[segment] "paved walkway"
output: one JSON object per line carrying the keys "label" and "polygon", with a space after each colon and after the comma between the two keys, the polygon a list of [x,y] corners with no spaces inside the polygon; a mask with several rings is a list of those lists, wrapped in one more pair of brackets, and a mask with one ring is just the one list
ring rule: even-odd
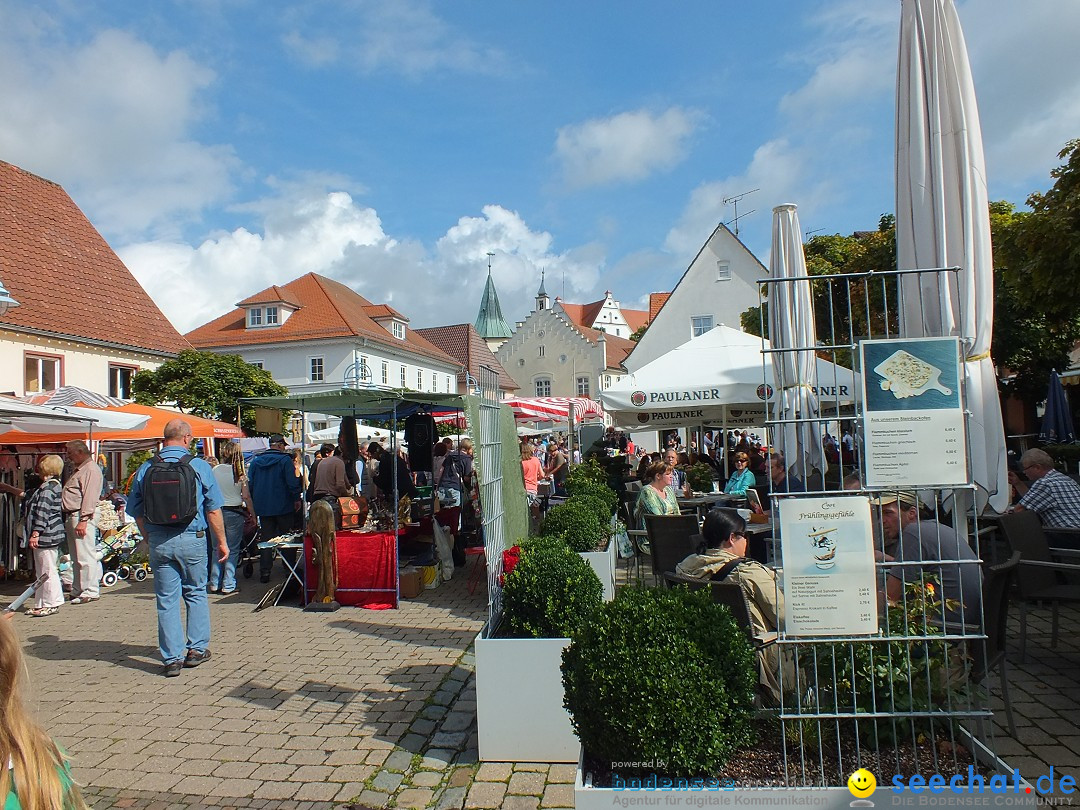
{"label": "paved walkway", "polygon": [[[171,680],[159,675],[152,583],[120,583],[91,606],[67,606],[54,617],[15,620],[25,642],[37,710],[44,724],[74,757],[76,775],[96,808],[331,808],[348,802],[367,807],[504,808],[573,807],[572,765],[477,763],[471,643],[487,611],[482,587],[470,596],[461,570],[455,579],[389,612],[346,608],[331,614],[306,613],[291,605],[251,612],[264,587],[244,579],[241,595],[211,598],[214,633],[212,661]],[[996,750],[1026,775],[1037,776],[1049,771],[1080,777],[1080,610],[1064,610],[1059,649],[1049,650],[1049,609],[1032,611],[1027,664],[1010,651],[1010,680],[1019,739],[1011,740],[999,715],[995,736]],[[0,605],[18,589],[10,584],[1,588]]]}

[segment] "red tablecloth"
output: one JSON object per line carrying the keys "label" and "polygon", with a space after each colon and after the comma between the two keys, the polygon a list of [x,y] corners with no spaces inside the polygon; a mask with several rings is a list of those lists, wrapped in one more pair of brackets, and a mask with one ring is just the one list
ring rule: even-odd
{"label": "red tablecloth", "polygon": [[[336,551],[338,571],[338,585],[335,598],[341,605],[358,606],[370,609],[389,609],[398,607],[398,578],[397,543],[393,532],[362,532],[344,530],[336,532]],[[306,582],[310,584],[307,590],[307,602],[314,601],[318,575],[313,564],[313,548],[310,537],[305,537],[304,545]]]}

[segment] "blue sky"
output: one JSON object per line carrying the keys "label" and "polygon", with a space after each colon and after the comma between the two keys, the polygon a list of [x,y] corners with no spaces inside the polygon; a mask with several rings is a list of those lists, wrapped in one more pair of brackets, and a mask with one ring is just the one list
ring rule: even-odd
{"label": "blue sky", "polygon": [[[342,280],[373,301],[392,303],[419,327],[474,320],[491,250],[494,274],[508,321],[525,317],[545,267],[549,292],[577,303],[597,299],[609,288],[625,305],[643,307],[649,291],[670,290],[716,224],[735,215],[725,198],[758,188],[739,203],[741,238],[767,265],[772,206],[794,201],[804,228],[833,234],[871,228],[894,207],[893,140],[899,2],[895,0],[776,0],[772,2],[488,2],[401,0],[287,3],[229,0],[0,2],[0,157],[64,185],[181,332],[197,326],[259,289],[314,271]],[[991,197],[1021,204],[1029,192],[1048,188],[1058,149],[1080,132],[1080,7],[1072,0],[969,0],[959,4],[979,96]]]}

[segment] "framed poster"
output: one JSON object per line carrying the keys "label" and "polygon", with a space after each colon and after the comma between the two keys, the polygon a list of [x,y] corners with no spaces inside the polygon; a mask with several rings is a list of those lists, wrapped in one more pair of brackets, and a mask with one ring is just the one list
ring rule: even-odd
{"label": "framed poster", "polygon": [[864,635],[878,633],[878,619],[872,525],[869,500],[866,496],[784,498],[779,507],[785,595],[785,632],[788,637],[798,636]]}
{"label": "framed poster", "polygon": [[961,394],[961,351],[958,337],[864,340],[860,345],[864,407],[863,440],[865,486],[872,489],[949,487],[970,483],[967,465],[965,416]]}

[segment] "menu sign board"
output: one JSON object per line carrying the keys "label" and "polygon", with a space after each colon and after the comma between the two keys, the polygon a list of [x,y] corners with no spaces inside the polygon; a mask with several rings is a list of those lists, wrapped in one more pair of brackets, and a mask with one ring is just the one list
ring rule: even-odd
{"label": "menu sign board", "polygon": [[791,498],[779,501],[785,603],[785,629],[787,636],[874,635],[878,630],[878,621],[872,524],[868,497],[863,496]]}
{"label": "menu sign board", "polygon": [[960,343],[957,337],[864,340],[860,345],[864,397],[864,420],[865,486],[873,489],[942,487],[968,484],[965,417],[960,390]]}

